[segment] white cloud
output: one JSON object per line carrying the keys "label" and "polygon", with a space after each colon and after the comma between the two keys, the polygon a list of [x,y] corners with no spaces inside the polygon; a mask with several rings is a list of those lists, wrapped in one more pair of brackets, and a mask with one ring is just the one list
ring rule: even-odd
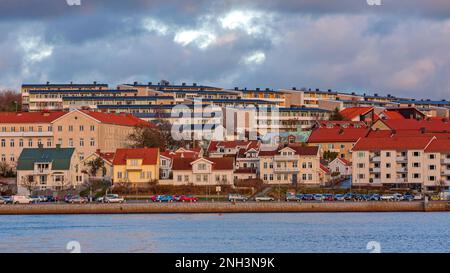
{"label": "white cloud", "polygon": [[245,32],[249,35],[255,35],[265,33],[268,29],[266,23],[272,21],[273,15],[265,12],[248,10],[235,10],[226,14],[222,17],[218,19],[218,21],[222,27],[222,28],[230,30],[241,30]]}
{"label": "white cloud", "polygon": [[24,59],[28,62],[34,63],[35,62],[39,62],[51,56],[53,52],[53,46],[49,45],[42,41],[42,38],[35,36],[31,36],[23,37],[23,36],[19,38],[19,44],[25,53]]}
{"label": "white cloud", "polygon": [[169,34],[170,28],[169,26],[162,22],[153,18],[146,18],[142,20],[142,24],[145,29],[150,32],[154,32],[158,34],[159,35],[164,36],[168,34]]}
{"label": "white cloud", "polygon": [[182,46],[186,46],[190,44],[194,44],[199,47],[197,48],[204,49],[205,49],[213,43],[214,43],[216,39],[216,35],[214,33],[206,31],[207,30],[183,30],[181,31],[176,33],[174,39],[175,42],[181,44]]}
{"label": "white cloud", "polygon": [[255,51],[251,53],[243,58],[243,62],[247,65],[259,65],[263,63],[265,61],[266,57],[265,53],[261,51]]}

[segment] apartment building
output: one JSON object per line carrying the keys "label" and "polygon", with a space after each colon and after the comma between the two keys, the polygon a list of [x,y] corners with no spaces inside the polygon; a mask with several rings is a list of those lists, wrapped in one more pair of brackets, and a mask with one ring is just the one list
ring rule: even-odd
{"label": "apartment building", "polygon": [[128,137],[137,125],[150,126],[150,124],[131,115],[123,114],[112,114],[97,112],[93,112],[82,110],[76,110],[69,112],[28,112],[0,113],[0,160],[9,163],[13,168],[20,154],[24,148],[36,148],[40,145],[46,148],[53,148],[59,145],[63,148],[75,148],[75,153],[81,161],[99,149],[105,152],[114,152],[116,148],[127,147],[128,143]]}
{"label": "apartment building", "polygon": [[110,105],[114,108],[114,105],[154,105],[169,104],[173,104],[176,102],[172,96],[125,96],[121,94],[114,96],[107,96],[103,95],[99,96],[94,96],[93,94],[88,96],[64,96],[61,100],[62,105],[62,109],[66,110],[75,109],[91,109],[93,110],[98,108],[98,106]]}
{"label": "apartment building", "polygon": [[320,172],[320,157],[318,147],[296,146],[287,146],[272,150],[261,150],[259,153],[259,178],[263,180],[264,183],[271,184],[283,184],[319,186],[320,182],[319,174]]}
{"label": "apartment building", "polygon": [[137,187],[147,186],[146,184],[159,179],[160,175],[159,173],[160,165],[160,154],[158,148],[137,148],[133,149],[117,149],[113,161],[113,184],[124,183]]}
{"label": "apartment building", "polygon": [[[108,85],[95,82],[91,84],[76,84],[72,83],[66,84],[52,84],[48,82],[44,84],[23,84],[21,88],[22,100],[22,110],[27,111],[54,110],[58,110],[61,104],[61,99],[55,94],[51,92],[47,93],[43,92],[44,91],[52,90],[57,93],[62,90],[69,92],[77,90],[86,90],[87,92],[97,90],[101,90],[108,89]],[[87,93],[85,92],[79,92],[82,93]]]}
{"label": "apartment building", "polygon": [[353,185],[364,186],[384,186],[398,188],[407,188],[431,190],[441,187],[446,187],[450,186],[450,138],[437,138],[433,136],[394,136],[392,137],[368,137],[360,139],[355,145],[353,149]]}
{"label": "apartment building", "polygon": [[78,180],[76,169],[75,167],[78,161],[73,148],[62,148],[58,147],[54,148],[43,148],[42,146],[38,148],[24,148],[18,160],[17,171],[17,178],[18,194],[29,194],[28,190],[65,190],[79,186],[82,181]]}
{"label": "apartment building", "polygon": [[325,152],[330,152],[337,153],[338,157],[343,158],[350,160],[352,157],[351,155],[354,144],[361,138],[365,136],[370,130],[366,128],[352,128],[334,127],[332,128],[317,128],[312,131],[307,143],[313,146],[318,146],[322,158]]}

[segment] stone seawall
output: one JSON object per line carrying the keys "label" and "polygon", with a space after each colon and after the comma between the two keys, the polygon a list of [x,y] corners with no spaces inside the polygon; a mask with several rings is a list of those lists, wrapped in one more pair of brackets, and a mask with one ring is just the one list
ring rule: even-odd
{"label": "stone seawall", "polygon": [[296,203],[292,202],[288,203],[284,202],[262,203],[236,203],[218,202],[212,203],[201,202],[197,203],[136,203],[114,204],[43,204],[21,205],[0,205],[0,215],[41,214],[127,214],[150,213],[264,213],[297,212],[412,212],[435,211],[450,211],[450,206],[448,202],[430,202],[425,206],[423,202],[330,202],[316,203],[312,202]]}

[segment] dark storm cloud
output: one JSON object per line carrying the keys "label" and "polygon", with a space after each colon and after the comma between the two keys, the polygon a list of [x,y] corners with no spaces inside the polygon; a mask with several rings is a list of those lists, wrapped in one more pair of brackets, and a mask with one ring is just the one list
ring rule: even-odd
{"label": "dark storm cloud", "polygon": [[450,53],[450,1],[382,0],[383,5],[379,7],[368,6],[365,0],[305,0],[263,1],[159,0],[155,1],[139,0],[82,0],[82,6],[68,6],[65,0],[0,0],[0,32],[3,38],[0,42],[0,87],[17,87],[23,82],[66,82],[73,81],[84,82],[99,81],[115,84],[138,81],[143,82],[165,79],[177,82],[197,82],[228,87],[240,86],[255,87],[288,88],[292,86],[356,91],[419,97],[450,98]]}

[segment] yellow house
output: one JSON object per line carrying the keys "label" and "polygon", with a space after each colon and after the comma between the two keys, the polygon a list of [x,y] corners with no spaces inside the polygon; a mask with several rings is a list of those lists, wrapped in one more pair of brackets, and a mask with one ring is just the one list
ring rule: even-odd
{"label": "yellow house", "polygon": [[113,161],[113,183],[130,183],[134,186],[140,186],[158,179],[159,177],[159,148],[137,148],[135,149],[117,149]]}

